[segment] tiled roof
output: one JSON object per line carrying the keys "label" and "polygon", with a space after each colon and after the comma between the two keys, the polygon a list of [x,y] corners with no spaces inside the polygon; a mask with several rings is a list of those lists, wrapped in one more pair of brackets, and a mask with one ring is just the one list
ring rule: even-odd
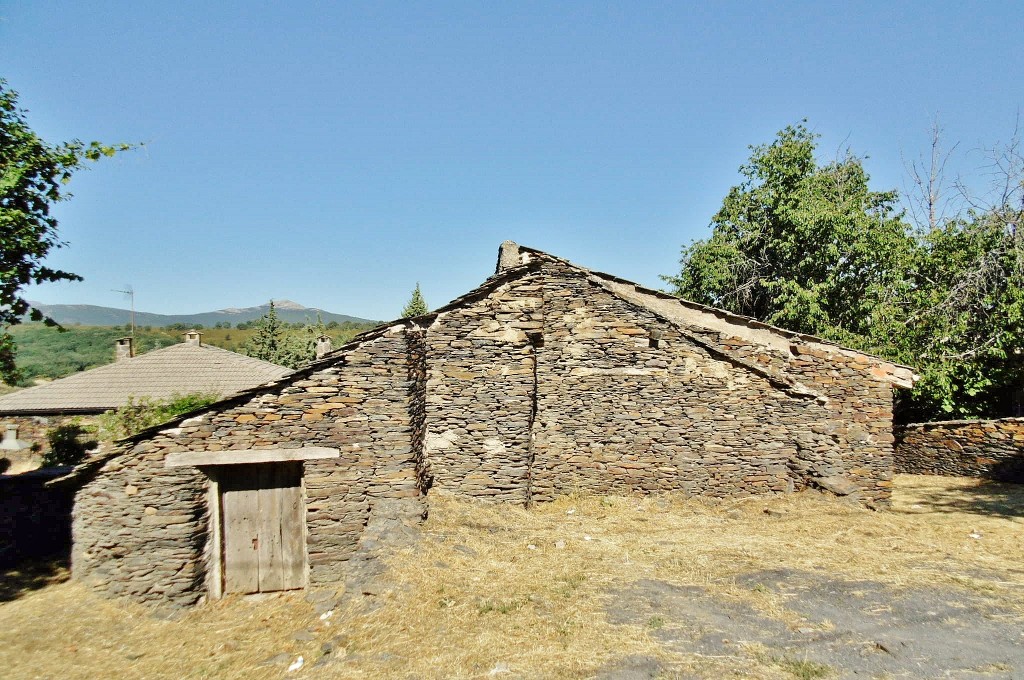
{"label": "tiled roof", "polygon": [[163,399],[173,395],[198,392],[215,393],[223,397],[267,383],[290,373],[290,369],[209,345],[182,343],[79,373],[42,385],[22,390],[0,397],[0,413],[19,413],[100,412],[126,404],[130,396]]}

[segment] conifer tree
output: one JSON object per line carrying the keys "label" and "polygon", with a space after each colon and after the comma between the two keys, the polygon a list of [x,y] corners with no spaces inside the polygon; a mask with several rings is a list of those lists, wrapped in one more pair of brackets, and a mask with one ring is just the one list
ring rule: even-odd
{"label": "conifer tree", "polygon": [[268,313],[256,322],[256,334],[245,343],[244,352],[249,356],[274,363],[278,363],[282,334],[282,325],[276,313],[274,302],[270,300]]}
{"label": "conifer tree", "polygon": [[420,285],[418,281],[410,299],[402,311],[402,317],[410,317],[422,315],[428,313],[429,309],[420,291]]}

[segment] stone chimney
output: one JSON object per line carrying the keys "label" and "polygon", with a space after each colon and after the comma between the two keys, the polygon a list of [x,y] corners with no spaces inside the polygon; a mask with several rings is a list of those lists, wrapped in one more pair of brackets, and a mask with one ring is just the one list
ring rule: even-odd
{"label": "stone chimney", "polygon": [[519,245],[510,240],[505,240],[499,247],[499,255],[495,274],[499,274],[509,269],[525,263]]}
{"label": "stone chimney", "polygon": [[318,361],[333,350],[331,337],[325,335],[321,335],[317,337],[316,344],[316,358]]}
{"label": "stone chimney", "polygon": [[132,337],[124,337],[116,340],[115,351],[115,361],[120,361],[134,357],[134,343]]}
{"label": "stone chimney", "polygon": [[201,338],[202,334],[195,329],[190,329],[184,334],[185,344],[193,345],[197,346],[201,346]]}

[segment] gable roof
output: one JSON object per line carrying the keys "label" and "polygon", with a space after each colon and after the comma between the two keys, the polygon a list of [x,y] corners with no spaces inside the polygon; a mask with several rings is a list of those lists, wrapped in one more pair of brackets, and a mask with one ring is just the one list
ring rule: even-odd
{"label": "gable roof", "polygon": [[910,388],[919,378],[912,367],[905,366],[866,352],[849,348],[816,336],[791,331],[721,309],[696,303],[664,292],[648,288],[613,275],[591,270],[545,252],[506,241],[502,245],[499,257],[499,271],[508,266],[521,266],[542,261],[554,262],[573,270],[625,301],[642,308],[668,321],[685,332],[690,327],[721,333],[725,338],[734,337],[777,350],[784,353],[794,353],[794,345],[850,357],[855,356],[862,357],[881,371],[876,377],[886,380],[895,387]]}
{"label": "gable roof", "polygon": [[198,392],[213,393],[223,397],[281,378],[291,372],[288,368],[212,346],[187,343],[177,344],[72,375],[41,385],[22,390],[0,397],[0,414],[98,413],[124,405],[131,396],[165,399],[173,395]]}
{"label": "gable roof", "polygon": [[[281,373],[256,383],[251,383],[226,395],[219,401],[178,416],[118,441],[122,445],[144,440],[163,430],[207,413],[223,409],[257,395],[286,387],[321,369],[344,362],[345,355],[367,343],[402,329],[425,329],[443,314],[463,307],[488,295],[504,284],[538,271],[545,261],[562,265],[585,277],[630,304],[640,307],[676,326],[689,338],[717,355],[723,355],[798,397],[821,398],[820,394],[784,374],[754,363],[709,343],[691,331],[696,328],[721,332],[726,338],[737,337],[792,352],[794,341],[808,348],[864,357],[873,368],[872,375],[897,387],[912,387],[918,377],[911,368],[813,336],[793,332],[723,310],[699,304],[604,273],[593,271],[542,251],[506,241],[501,244],[495,273],[478,286],[440,308],[415,317],[406,317],[383,323],[355,336],[345,344],[294,371],[240,355],[236,356],[280,369]],[[99,450],[72,470],[69,474],[49,482],[50,486],[76,483],[122,452],[120,446],[105,450]],[[4,412],[6,397],[0,397],[0,413]],[[151,352],[131,361],[157,353]]]}

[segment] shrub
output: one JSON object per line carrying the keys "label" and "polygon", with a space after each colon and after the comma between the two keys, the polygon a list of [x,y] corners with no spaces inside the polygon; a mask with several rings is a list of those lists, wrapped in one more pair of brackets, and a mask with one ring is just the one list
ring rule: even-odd
{"label": "shrub", "polygon": [[95,427],[86,427],[76,421],[50,429],[47,433],[47,437],[49,444],[49,450],[42,458],[42,467],[75,465],[84,460],[89,451],[98,446],[98,441],[94,439],[80,439],[84,435],[95,435]]}
{"label": "shrub", "polygon": [[144,397],[138,398],[130,397],[127,403],[118,409],[104,413],[100,418],[101,435],[109,439],[119,439],[127,437],[164,422],[176,416],[201,408],[218,400],[220,395],[212,393],[191,393],[183,395],[176,394],[168,399],[160,400]]}

